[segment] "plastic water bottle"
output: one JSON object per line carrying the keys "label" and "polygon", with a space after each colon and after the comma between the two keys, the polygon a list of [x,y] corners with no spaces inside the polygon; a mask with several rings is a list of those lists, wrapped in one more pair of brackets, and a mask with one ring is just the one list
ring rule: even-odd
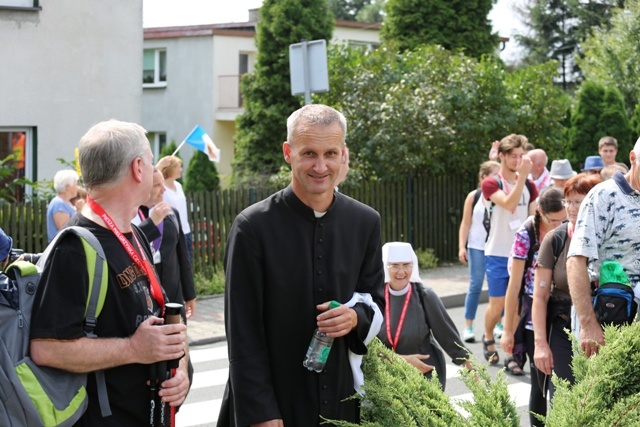
{"label": "plastic water bottle", "polygon": [[[316,328],[307,351],[303,364],[308,370],[320,373],[323,370],[329,355],[334,339],[321,332]],[[332,309],[341,306],[337,301],[331,301],[328,309]]]}

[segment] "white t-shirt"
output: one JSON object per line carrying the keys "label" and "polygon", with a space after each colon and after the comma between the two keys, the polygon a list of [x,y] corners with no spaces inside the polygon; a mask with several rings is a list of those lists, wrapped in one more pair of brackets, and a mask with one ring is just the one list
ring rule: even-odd
{"label": "white t-shirt", "polygon": [[[482,197],[479,197],[478,201],[473,207],[471,225],[469,231],[467,247],[473,249],[484,251],[485,247],[487,233],[483,223],[485,210],[485,205]],[[481,189],[476,190],[481,192]]]}
{"label": "white t-shirt", "polygon": [[[525,185],[521,196],[517,206],[514,212],[509,211],[497,205],[493,205],[493,210],[491,214],[491,225],[488,238],[485,247],[485,256],[491,256],[508,257],[514,240],[515,233],[529,216],[529,204],[532,199],[527,185]],[[492,202],[487,198],[500,189],[499,185],[495,177],[489,177],[482,181],[481,185],[487,209],[489,209]],[[503,186],[502,191],[508,194],[514,186],[503,181]],[[531,185],[533,191],[535,192],[535,186]],[[534,199],[538,196],[534,193]]]}
{"label": "white t-shirt", "polygon": [[191,231],[188,219],[187,204],[186,197],[183,191],[182,186],[179,182],[175,181],[174,182],[177,191],[173,191],[173,190],[165,186],[166,191],[164,192],[163,199],[167,203],[178,211],[183,231],[185,235],[190,233]]}

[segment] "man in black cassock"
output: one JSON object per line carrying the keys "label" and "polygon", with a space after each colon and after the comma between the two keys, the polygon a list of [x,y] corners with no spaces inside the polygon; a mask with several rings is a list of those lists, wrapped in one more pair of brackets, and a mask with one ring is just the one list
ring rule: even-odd
{"label": "man in black cassock", "polygon": [[[354,394],[354,380],[348,357],[349,351],[361,355],[366,353],[365,340],[373,320],[374,309],[365,303],[357,303],[350,308],[345,305],[356,293],[369,294],[382,312],[384,302],[383,292],[384,278],[381,251],[380,216],[376,211],[334,190],[339,172],[346,159],[346,120],[341,113],[325,105],[309,104],[294,112],[287,121],[287,140],[283,144],[284,160],[292,166],[292,181],[288,187],[241,212],[236,219],[229,236],[225,257],[226,288],[225,293],[225,322],[229,353],[229,377],[218,421],[218,426],[278,426],[297,427],[318,426],[324,418],[359,422],[359,408],[357,399],[344,400]],[[320,373],[307,370],[302,363],[315,328],[335,339],[324,370]],[[328,310],[330,300],[341,302],[339,307]]]}

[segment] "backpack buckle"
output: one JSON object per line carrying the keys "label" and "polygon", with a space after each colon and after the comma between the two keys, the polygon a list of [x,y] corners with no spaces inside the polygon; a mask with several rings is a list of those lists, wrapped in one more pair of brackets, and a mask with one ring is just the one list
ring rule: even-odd
{"label": "backpack buckle", "polygon": [[97,324],[97,319],[94,317],[87,317],[85,320],[85,324],[84,329],[87,334],[92,334]]}

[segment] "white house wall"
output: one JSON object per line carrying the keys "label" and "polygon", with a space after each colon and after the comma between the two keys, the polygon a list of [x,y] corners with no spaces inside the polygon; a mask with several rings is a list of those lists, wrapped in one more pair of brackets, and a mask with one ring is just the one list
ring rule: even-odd
{"label": "white house wall", "polygon": [[252,72],[255,61],[256,50],[254,37],[240,37],[221,35],[213,36],[214,44],[214,71],[213,76],[214,114],[214,128],[212,138],[220,149],[222,159],[218,166],[219,174],[230,176],[232,172],[231,161],[234,155],[235,146],[234,142],[235,124],[235,116],[243,110],[231,108],[220,108],[220,85],[231,84],[233,77],[219,77],[223,76],[239,76],[239,57],[241,53],[249,55],[249,72]]}
{"label": "white house wall", "polygon": [[80,138],[93,123],[112,118],[137,122],[141,120],[141,89],[143,35],[142,22],[142,0],[111,0],[107,1],[58,0],[41,2],[42,8],[38,11],[0,10],[0,56],[2,63],[0,72],[0,129],[10,127],[28,127],[36,130],[37,141],[35,178],[50,179],[61,166],[57,159],[74,160],[74,150]]}
{"label": "white house wall", "polygon": [[[168,38],[145,40],[143,49],[166,48],[166,61],[167,83],[165,88],[143,88],[142,117],[142,124],[150,132],[166,132],[167,143],[174,141],[178,146],[195,126],[199,125],[211,136],[213,128],[214,96],[212,76],[214,72],[213,49],[213,38],[205,36],[201,37]],[[194,152],[193,148],[185,144],[180,150],[180,155],[183,160],[185,169]],[[223,159],[226,153],[222,152]]]}

